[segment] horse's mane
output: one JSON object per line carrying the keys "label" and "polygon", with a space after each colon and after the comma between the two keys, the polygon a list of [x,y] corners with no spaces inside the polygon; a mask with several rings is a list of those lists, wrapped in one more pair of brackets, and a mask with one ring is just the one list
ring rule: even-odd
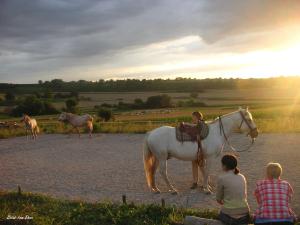
{"label": "horse's mane", "polygon": [[212,121],[209,121],[208,124],[213,124],[219,121],[220,117],[226,117],[236,113],[240,111],[240,110],[232,112],[231,112],[224,115],[219,116]]}

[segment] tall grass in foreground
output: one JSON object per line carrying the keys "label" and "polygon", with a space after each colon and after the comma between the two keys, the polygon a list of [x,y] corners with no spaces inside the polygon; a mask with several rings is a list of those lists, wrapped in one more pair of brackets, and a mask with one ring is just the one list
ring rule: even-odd
{"label": "tall grass in foreground", "polygon": [[79,201],[60,200],[37,194],[25,193],[20,194],[13,192],[0,192],[0,221],[5,223],[8,215],[13,216],[27,216],[34,217],[30,224],[43,225],[95,225],[99,224],[104,225],[151,225],[165,225],[182,223],[185,216],[190,215],[198,216],[206,218],[217,218],[217,211],[201,209],[202,210],[178,208],[171,206],[167,206],[163,207],[159,205],[149,204],[151,205],[120,204],[107,202],[97,203],[90,203]]}

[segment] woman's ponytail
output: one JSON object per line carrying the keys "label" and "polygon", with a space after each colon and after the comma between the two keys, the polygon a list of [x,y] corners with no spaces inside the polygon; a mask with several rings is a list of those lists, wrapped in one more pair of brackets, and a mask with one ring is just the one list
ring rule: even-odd
{"label": "woman's ponytail", "polygon": [[238,168],[236,167],[234,170],[234,174],[236,174],[236,175],[240,173],[238,172],[240,172]]}

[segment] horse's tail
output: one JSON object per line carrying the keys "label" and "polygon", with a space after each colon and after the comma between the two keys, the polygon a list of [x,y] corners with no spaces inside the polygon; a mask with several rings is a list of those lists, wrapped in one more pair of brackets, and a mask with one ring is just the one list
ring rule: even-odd
{"label": "horse's tail", "polygon": [[144,166],[145,174],[148,186],[151,187],[154,182],[154,177],[156,160],[157,160],[156,158],[150,150],[148,144],[148,139],[149,133],[147,133],[144,141],[143,148]]}

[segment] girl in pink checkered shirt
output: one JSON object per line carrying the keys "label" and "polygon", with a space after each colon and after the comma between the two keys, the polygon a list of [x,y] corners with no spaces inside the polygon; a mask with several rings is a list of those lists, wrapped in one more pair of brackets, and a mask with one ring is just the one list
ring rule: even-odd
{"label": "girl in pink checkered shirt", "polygon": [[255,220],[255,224],[264,225],[279,224],[286,225],[290,225],[295,223],[296,217],[292,210],[290,206],[290,202],[293,194],[293,190],[290,184],[287,181],[279,179],[282,173],[282,166],[278,163],[268,163],[266,171],[267,179],[263,180],[257,182],[256,187],[254,194],[257,200],[258,206],[254,216]]}

